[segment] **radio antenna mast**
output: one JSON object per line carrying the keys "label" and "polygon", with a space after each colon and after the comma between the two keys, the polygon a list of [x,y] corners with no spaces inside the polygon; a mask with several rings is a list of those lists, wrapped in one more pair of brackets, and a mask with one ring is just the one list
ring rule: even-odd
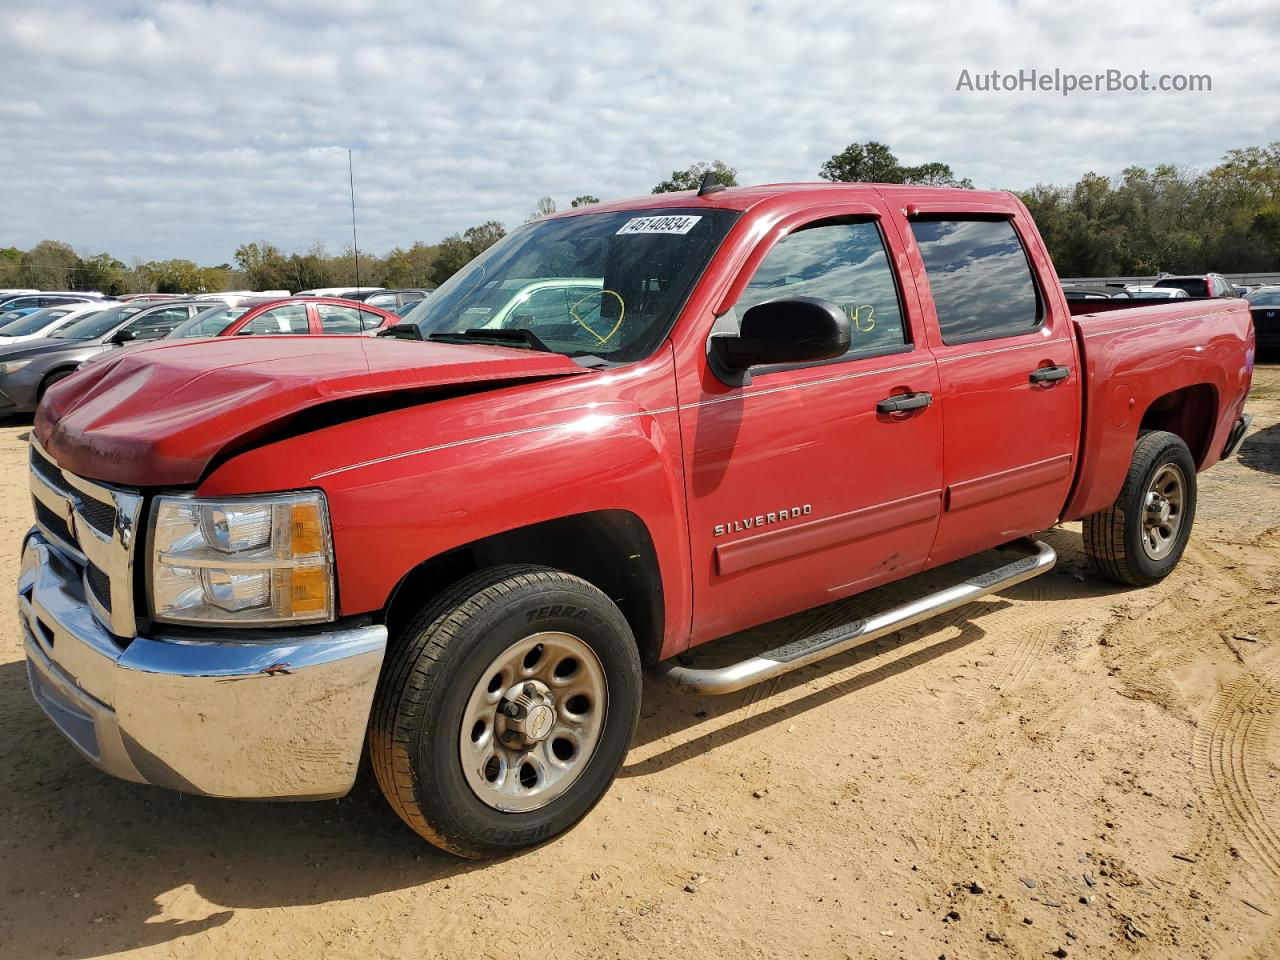
{"label": "radio antenna mast", "polygon": [[355,287],[360,288],[358,243],[356,224],[356,210],[353,172],[352,151],[348,149],[349,185],[350,190],[354,263],[355,267]]}

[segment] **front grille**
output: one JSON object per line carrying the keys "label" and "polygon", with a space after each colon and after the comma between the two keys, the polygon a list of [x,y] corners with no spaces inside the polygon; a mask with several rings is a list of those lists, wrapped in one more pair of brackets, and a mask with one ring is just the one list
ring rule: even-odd
{"label": "front grille", "polygon": [[31,485],[37,522],[50,538],[51,546],[79,568],[87,596],[96,617],[108,631],[118,637],[129,638],[135,635],[133,592],[133,556],[137,545],[132,535],[141,514],[143,499],[139,492],[106,485],[80,477],[62,469],[32,440],[30,461]]}
{"label": "front grille", "polygon": [[60,490],[66,490],[66,484],[61,470],[33,448],[31,455],[31,469],[56,489]]}
{"label": "front grille", "polygon": [[64,519],[39,500],[33,498],[36,518],[37,522],[53,535],[70,545],[76,545],[76,541]]}
{"label": "front grille", "polygon": [[117,513],[115,507],[87,496],[82,496],[79,501],[78,510],[81,516],[93,527],[101,533],[108,537],[113,534],[115,526]]}
{"label": "front grille", "polygon": [[97,601],[109,614],[111,611],[111,590],[110,579],[106,574],[93,564],[89,563],[86,569],[86,583]]}

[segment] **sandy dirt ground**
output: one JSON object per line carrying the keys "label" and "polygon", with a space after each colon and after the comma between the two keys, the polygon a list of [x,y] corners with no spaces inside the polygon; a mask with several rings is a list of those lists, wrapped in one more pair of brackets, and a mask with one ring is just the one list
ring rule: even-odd
{"label": "sandy dirt ground", "polygon": [[[31,702],[12,604],[5,602],[0,645],[0,957],[174,957],[646,958],[1280,957],[1280,367],[1260,367],[1250,405],[1255,425],[1238,458],[1201,476],[1200,512],[1189,551],[1176,573],[1153,590],[1121,590],[1089,573],[1077,524],[1046,534],[1062,558],[1053,573],[886,640],[731,697],[696,699],[648,683],[639,735],[620,779],[594,813],[565,838],[525,855],[486,865],[458,862],[422,843],[388,811],[366,773],[348,799],[317,804],[250,804],[190,798],[112,780],[84,764]],[[23,424],[0,425],[0,537],[11,545],[3,581],[13,582],[19,538],[29,523]],[[956,578],[951,568],[718,644],[717,658],[732,655]]]}

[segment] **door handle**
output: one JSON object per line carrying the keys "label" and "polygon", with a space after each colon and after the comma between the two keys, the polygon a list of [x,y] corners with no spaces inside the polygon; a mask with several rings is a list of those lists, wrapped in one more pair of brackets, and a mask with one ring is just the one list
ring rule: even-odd
{"label": "door handle", "polygon": [[1067,378],[1071,372],[1069,367],[1061,365],[1038,368],[1029,374],[1029,381],[1034,384],[1056,382]]}
{"label": "door handle", "polygon": [[928,392],[914,392],[889,397],[878,402],[876,406],[877,414],[890,414],[902,412],[907,412],[927,407],[932,404],[933,400],[932,394]]}

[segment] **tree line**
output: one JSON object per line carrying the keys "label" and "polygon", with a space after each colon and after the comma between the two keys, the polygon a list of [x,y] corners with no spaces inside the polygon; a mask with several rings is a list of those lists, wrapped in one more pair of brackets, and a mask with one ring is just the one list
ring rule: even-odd
{"label": "tree line", "polygon": [[[1061,276],[1151,275],[1157,272],[1257,272],[1280,270],[1280,142],[1229,151],[1217,166],[1202,172],[1163,163],[1150,170],[1134,165],[1111,177],[1090,171],[1070,186],[1039,184],[1018,194],[1032,212]],[[123,262],[108,253],[81,255],[65,242],[44,240],[28,250],[0,247],[0,287],[94,290],[113,295],[138,292],[201,293],[233,289],[303,289],[357,284],[389,287],[434,288],[506,233],[504,224],[491,220],[432,243],[420,241],[379,256],[361,252],[358,261],[349,247],[333,255],[318,243],[305,252],[286,253],[268,241],[247,242],[235,249],[234,262],[205,267],[185,259]],[[914,165],[902,164],[886,144],[870,141],[851,144],[822,164],[817,176],[832,182],[878,182],[973,188],[972,180],[956,176],[948,164],[936,160]],[[737,170],[720,160],[697,162],[654,185],[652,194],[697,189],[708,173],[712,182],[737,187]],[[526,222],[557,211],[555,199],[545,195],[537,201]],[[592,194],[580,194],[569,202],[575,208],[601,202]]]}

